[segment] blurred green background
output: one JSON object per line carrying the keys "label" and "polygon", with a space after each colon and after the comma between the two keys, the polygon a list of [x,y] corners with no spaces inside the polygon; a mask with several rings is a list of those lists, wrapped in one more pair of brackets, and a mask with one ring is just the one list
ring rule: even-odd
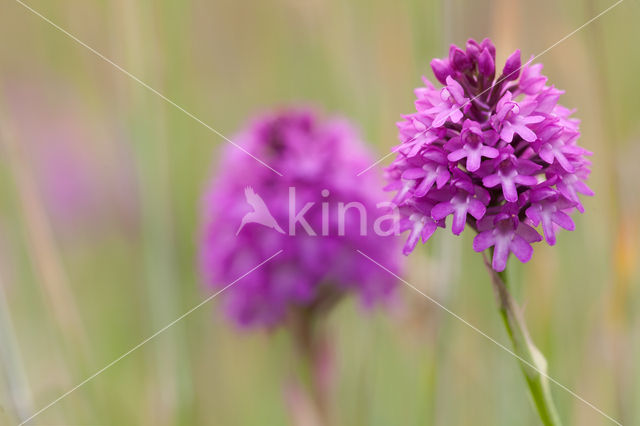
{"label": "blurred green background", "polygon": [[[14,1],[5,0],[0,7],[0,139],[0,360],[0,424],[18,424],[205,298],[195,265],[200,197],[223,140]],[[366,0],[173,1],[169,0],[31,1],[27,4],[228,137],[252,114],[270,106],[298,102],[311,103],[354,120],[379,156],[396,144],[395,120],[413,109],[413,88],[418,86],[431,58],[446,56],[449,43],[489,36],[496,42],[500,64],[517,47],[525,58],[540,53],[615,2],[601,0],[394,1]],[[516,297],[523,306],[532,336],[548,360],[550,375],[625,425],[640,424],[640,325],[638,283],[640,215],[640,101],[639,0],[627,0],[541,57],[551,83],[566,91],[560,102],[576,109],[582,124],[581,144],[594,152],[590,185],[598,195],[585,201],[586,214],[576,217],[577,231],[561,233],[555,248],[539,244],[529,265],[510,262]],[[343,302],[329,318],[337,350],[336,420],[342,425],[538,425],[516,361],[508,354],[412,290],[401,285],[395,305],[364,315],[355,301]],[[238,333],[223,319],[214,300],[34,418],[33,425],[280,425],[288,422],[281,384],[290,360],[290,345],[285,334]],[[497,340],[508,343],[496,311],[489,279],[468,235],[458,238],[443,232],[409,257],[406,279]],[[562,417],[568,425],[606,425],[610,421],[560,388],[551,385]]]}

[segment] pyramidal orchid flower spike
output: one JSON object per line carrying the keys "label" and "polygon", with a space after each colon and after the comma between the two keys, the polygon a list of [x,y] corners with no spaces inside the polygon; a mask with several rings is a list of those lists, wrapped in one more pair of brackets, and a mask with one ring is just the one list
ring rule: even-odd
{"label": "pyramidal orchid flower spike", "polygon": [[388,190],[397,192],[394,201],[403,213],[401,229],[410,232],[403,253],[410,254],[420,239],[424,243],[439,228],[446,228],[447,218],[451,216],[451,231],[458,236],[467,227],[477,231],[472,247],[479,252],[493,247],[492,267],[496,271],[504,271],[510,253],[523,262],[529,261],[533,252],[531,244],[544,240],[551,245],[556,244],[556,234],[559,229],[574,230],[574,223],[570,216],[573,211],[584,212],[579,195],[594,195],[585,182],[590,172],[589,152],[577,144],[580,133],[578,120],[571,117],[573,111],[557,103],[562,91],[547,85],[547,78],[541,74],[542,64],[521,66],[520,51],[516,50],[507,60],[502,72],[496,78],[495,47],[488,38],[480,42],[469,40],[465,51],[452,44],[448,57],[431,61],[434,76],[444,87],[437,88],[425,78],[423,87],[416,89],[415,112],[404,116],[398,125],[401,144],[394,149],[398,156],[387,170]]}
{"label": "pyramidal orchid flower spike", "polygon": [[529,262],[533,253],[532,244],[544,240],[551,245],[556,244],[556,234],[559,229],[573,230],[575,226],[570,214],[575,211],[584,212],[579,195],[594,195],[585,182],[590,172],[589,152],[577,144],[580,133],[578,120],[570,116],[574,112],[557,103],[562,92],[547,84],[547,78],[541,74],[542,65],[527,63],[522,67],[519,49],[509,56],[501,73],[497,75],[495,46],[488,38],[480,42],[469,40],[464,50],[452,44],[448,58],[432,60],[431,65],[434,75],[443,87],[437,88],[425,78],[423,87],[416,89],[415,112],[404,116],[398,125],[401,144],[393,149],[398,155],[386,171],[389,184],[385,189],[396,192],[393,200],[401,214],[400,230],[409,232],[403,251],[406,256],[413,251],[419,241],[426,242],[438,228],[446,228],[448,220],[452,233],[459,236],[467,227],[476,231],[472,247],[479,253],[489,249],[492,259],[484,261],[491,276],[501,316],[541,421],[545,425],[556,426],[561,424],[549,387],[546,360],[532,342],[519,307],[508,292],[506,266],[511,253],[522,262]]}
{"label": "pyramidal orchid flower spike", "polygon": [[[392,270],[399,272],[401,258],[397,241],[373,232],[362,232],[363,215],[370,220],[380,214],[379,204],[385,197],[376,176],[358,177],[357,173],[371,163],[372,157],[353,126],[343,118],[325,117],[310,108],[284,108],[256,116],[233,140],[247,150],[282,171],[283,176],[277,176],[235,147],[227,147],[204,198],[200,262],[202,273],[207,284],[215,289],[221,289],[279,250],[280,254],[225,291],[224,304],[230,320],[238,326],[247,329],[266,329],[285,328],[293,344],[290,378],[286,380],[285,391],[291,418],[298,424],[329,424],[332,376],[332,345],[323,320],[334,305],[349,294],[358,295],[366,307],[385,300],[396,285],[395,277],[362,257],[357,250],[387,259]],[[356,203],[363,209],[350,208],[340,215],[340,206]],[[245,220],[262,212],[262,220]]]}

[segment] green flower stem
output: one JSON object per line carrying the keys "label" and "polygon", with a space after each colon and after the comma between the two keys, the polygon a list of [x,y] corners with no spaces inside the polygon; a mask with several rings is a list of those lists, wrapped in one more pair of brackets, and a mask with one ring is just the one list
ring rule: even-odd
{"label": "green flower stem", "polygon": [[289,381],[286,389],[289,409],[292,422],[295,426],[327,426],[331,424],[329,389],[332,375],[331,368],[331,352],[325,332],[322,326],[314,321],[314,316],[308,312],[298,312],[289,323],[294,346],[293,351],[293,381]]}
{"label": "green flower stem", "polygon": [[485,257],[485,263],[491,275],[500,313],[508,335],[511,341],[514,353],[519,357],[519,363],[529,389],[531,397],[543,424],[547,426],[558,426],[562,424],[552,399],[547,372],[547,362],[543,355],[532,342],[520,309],[511,295],[508,291],[506,274],[506,270],[499,273],[493,270]]}

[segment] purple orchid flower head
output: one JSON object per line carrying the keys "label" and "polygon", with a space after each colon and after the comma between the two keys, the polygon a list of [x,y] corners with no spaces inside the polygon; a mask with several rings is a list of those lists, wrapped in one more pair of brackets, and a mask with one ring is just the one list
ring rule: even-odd
{"label": "purple orchid flower head", "polygon": [[433,60],[431,64],[435,77],[444,86],[438,89],[424,77],[424,87],[416,89],[415,113],[405,115],[398,125],[401,144],[395,148],[396,158],[387,170],[388,190],[397,192],[393,200],[401,213],[400,230],[410,232],[403,252],[408,255],[420,239],[425,243],[438,227],[446,228],[446,217],[451,216],[451,231],[458,236],[467,226],[478,232],[472,246],[479,252],[493,247],[492,267],[497,271],[504,271],[510,252],[523,262],[527,262],[533,254],[531,243],[543,240],[539,226],[548,244],[555,245],[558,228],[573,230],[575,226],[570,216],[573,211],[584,211],[578,195],[594,195],[585,182],[590,172],[589,152],[577,144],[579,136],[579,121],[571,116],[573,112],[557,103],[562,91],[547,85],[547,78],[541,74],[542,65],[521,64],[520,51],[515,52],[508,58],[501,74],[496,78],[495,47],[488,38],[480,42],[469,40],[465,50],[452,44],[448,58]]}
{"label": "purple orchid flower head", "polygon": [[[366,306],[387,298],[396,283],[394,277],[363,257],[357,249],[374,258],[384,259],[387,267],[399,273],[400,260],[397,237],[381,235],[371,229],[372,220],[390,213],[377,205],[381,202],[388,205],[376,176],[357,176],[358,172],[371,164],[372,157],[350,123],[340,118],[327,118],[310,109],[290,108],[267,113],[257,117],[232,140],[280,172],[281,177],[233,146],[227,148],[204,198],[203,225],[200,251],[201,269],[207,284],[214,288],[223,288],[278,251],[282,252],[225,291],[223,297],[229,317],[240,327],[249,328],[263,327],[270,328],[284,324],[301,310],[307,313],[326,309],[348,293],[358,294]],[[369,227],[362,228],[365,216]],[[345,210],[340,214],[340,203]]]}

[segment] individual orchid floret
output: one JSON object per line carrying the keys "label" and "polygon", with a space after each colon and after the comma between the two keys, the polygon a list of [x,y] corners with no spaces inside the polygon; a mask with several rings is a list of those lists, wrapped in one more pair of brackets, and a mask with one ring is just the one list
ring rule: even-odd
{"label": "individual orchid floret", "polygon": [[532,258],[533,250],[531,243],[540,241],[542,239],[536,230],[528,225],[513,218],[501,218],[498,216],[493,220],[493,224],[486,230],[482,231],[474,238],[473,247],[475,251],[481,252],[493,246],[493,251],[492,268],[497,271],[504,271],[510,253],[512,253],[522,262],[527,262]]}
{"label": "individual orchid floret", "polygon": [[543,121],[546,117],[539,115],[530,115],[535,109],[537,105],[535,101],[519,103],[511,100],[513,96],[511,92],[507,91],[497,104],[497,112],[492,118],[492,125],[496,131],[499,131],[501,139],[508,143],[512,142],[515,134],[517,134],[524,140],[528,142],[533,142],[537,138],[536,134],[528,125],[539,123]]}
{"label": "individual orchid floret", "polygon": [[481,162],[481,157],[491,158],[495,158],[499,155],[499,151],[493,147],[498,139],[498,135],[494,130],[483,131],[480,124],[472,120],[466,120],[459,137],[452,138],[449,142],[449,146],[452,150],[447,156],[448,160],[456,162],[463,158],[467,158],[465,166],[469,172],[474,172],[479,169]]}
{"label": "individual orchid floret", "polygon": [[521,54],[519,49],[512,53],[508,58],[505,64],[502,75],[505,81],[510,81],[517,80],[519,76],[521,68]]}
{"label": "individual orchid floret", "polygon": [[496,168],[496,172],[492,174],[484,176],[481,181],[486,188],[493,188],[500,185],[504,199],[509,202],[515,202],[518,198],[518,185],[523,186],[529,186],[536,185],[538,181],[536,177],[531,175],[541,169],[542,167],[532,161],[524,159],[520,159],[510,154],[509,158],[499,163]]}
{"label": "individual orchid floret", "polygon": [[462,119],[463,115],[462,108],[463,110],[467,100],[464,95],[464,90],[460,84],[449,75],[446,79],[447,84],[440,92],[441,102],[436,104],[425,112],[434,115],[431,126],[437,128],[442,126],[446,121],[450,121],[454,123],[458,123]]}
{"label": "individual orchid floret", "polygon": [[533,189],[530,196],[531,200],[531,206],[526,209],[525,213],[533,225],[537,226],[541,224],[545,238],[549,245],[555,245],[556,241],[555,233],[558,226],[571,231],[575,229],[575,225],[572,219],[565,211],[570,211],[576,204],[564,197],[556,190],[550,187],[545,188]]}
{"label": "individual orchid floret", "polygon": [[403,248],[403,253],[407,255],[412,252],[415,247],[420,240],[424,243],[431,237],[436,230],[438,226],[444,226],[443,222],[432,218],[431,211],[435,203],[429,200],[425,200],[415,204],[409,212],[400,219],[399,228],[400,232],[411,231]]}
{"label": "individual orchid floret", "polygon": [[450,172],[448,166],[447,159],[444,150],[435,148],[426,150],[422,154],[421,163],[422,167],[408,168],[402,174],[402,179],[420,183],[415,186],[414,195],[420,197],[424,196],[434,185],[439,189],[446,185],[450,178]]}

